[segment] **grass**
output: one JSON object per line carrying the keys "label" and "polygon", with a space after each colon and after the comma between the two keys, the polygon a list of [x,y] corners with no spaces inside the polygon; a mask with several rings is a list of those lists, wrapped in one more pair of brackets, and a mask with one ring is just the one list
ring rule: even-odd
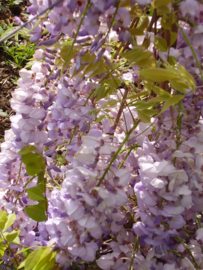
{"label": "grass", "polygon": [[[9,64],[13,65],[18,68],[22,68],[28,61],[32,60],[33,55],[35,52],[35,44],[30,42],[29,39],[28,29],[25,28],[20,31],[14,35],[12,39],[4,41],[0,46],[4,51],[6,53],[13,59],[11,60],[7,60],[3,62],[5,66]],[[6,35],[17,27],[13,25],[15,24],[9,21],[7,25],[4,21],[0,25],[0,36],[2,37]]]}

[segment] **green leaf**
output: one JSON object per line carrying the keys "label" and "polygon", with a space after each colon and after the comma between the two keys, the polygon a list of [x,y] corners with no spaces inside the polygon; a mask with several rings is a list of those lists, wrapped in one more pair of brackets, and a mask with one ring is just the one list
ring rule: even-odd
{"label": "green leaf", "polygon": [[28,194],[28,196],[31,200],[35,201],[44,200],[45,198],[43,195],[42,190],[38,187],[40,186],[37,186],[27,189],[26,190]]}
{"label": "green leaf", "polygon": [[142,110],[142,114],[143,113],[147,116],[152,116],[157,114],[158,112],[158,110],[156,109],[150,109],[146,110]]}
{"label": "green leaf", "polygon": [[4,228],[7,221],[7,212],[5,211],[0,210],[0,230],[4,230],[2,229]]}
{"label": "green leaf", "polygon": [[41,165],[37,163],[31,162],[28,164],[26,164],[26,173],[31,176],[33,176],[39,174],[42,170]]}
{"label": "green leaf", "polygon": [[169,8],[166,6],[161,6],[157,8],[157,15],[161,16],[162,15],[166,14],[170,12]]}
{"label": "green leaf", "polygon": [[137,62],[141,60],[150,58],[152,55],[152,53],[148,51],[144,51],[144,47],[138,47],[132,50],[121,54],[121,56],[125,58],[131,62]]}
{"label": "green leaf", "polygon": [[26,153],[28,154],[24,154],[22,157],[22,162],[26,165],[32,162],[33,163],[38,163],[40,156],[39,154],[31,153]]}
{"label": "green leaf", "polygon": [[119,101],[113,99],[105,103],[102,107],[103,108],[108,108],[116,106],[118,102]]}
{"label": "green leaf", "polygon": [[153,82],[160,82],[167,81],[171,79],[176,79],[177,77],[177,76],[174,70],[173,72],[170,70],[159,68],[145,68],[139,72],[141,76],[142,77],[147,80],[149,80]]}
{"label": "green leaf", "polygon": [[130,10],[130,14],[132,19],[137,17],[141,17],[143,15],[143,11],[141,7],[137,4],[136,4],[132,6]]}
{"label": "green leaf", "polygon": [[138,27],[137,28],[133,28],[131,29],[130,27],[129,31],[132,36],[140,36],[144,35],[144,30],[143,30]]}
{"label": "green leaf", "polygon": [[182,76],[185,80],[192,90],[193,91],[195,91],[195,84],[194,77],[185,69],[186,68],[178,64],[177,65],[180,76]]}
{"label": "green leaf", "polygon": [[16,218],[16,217],[15,213],[11,213],[13,214],[8,215],[7,220],[3,229],[3,233],[4,232],[11,226],[12,226]]}
{"label": "green leaf", "polygon": [[178,34],[174,32],[170,32],[170,46],[172,46],[175,42],[177,38]]}
{"label": "green leaf", "polygon": [[112,88],[116,88],[115,89],[119,87],[121,83],[121,80],[119,79],[114,78],[112,79],[107,79],[102,82],[102,85],[106,84],[112,87]]}
{"label": "green leaf", "polygon": [[144,101],[138,101],[140,102],[137,102],[133,105],[135,105],[137,110],[142,110],[149,109],[154,105]]}
{"label": "green leaf", "polygon": [[171,94],[170,94],[163,89],[149,82],[147,82],[146,81],[145,86],[149,91],[152,90],[159,96],[163,97],[167,97],[170,98],[171,96]]}
{"label": "green leaf", "polygon": [[151,131],[152,134],[156,132],[157,128],[157,126],[154,126]]}
{"label": "green leaf", "polygon": [[52,252],[54,251],[50,250],[50,247],[49,247],[45,249],[41,256],[41,257],[39,261],[33,269],[34,270],[48,270],[53,268],[55,264],[55,260],[56,252]]}
{"label": "green leaf", "polygon": [[6,245],[2,243],[0,243],[0,257],[1,259],[4,255],[5,250],[7,249],[7,245]]}
{"label": "green leaf", "polygon": [[155,97],[149,100],[148,103],[153,103],[166,101],[171,97],[160,96],[156,96],[158,97]]}
{"label": "green leaf", "polygon": [[168,48],[167,45],[167,43],[165,39],[159,37],[155,37],[154,45],[157,50],[164,52],[166,52]]}
{"label": "green leaf", "polygon": [[163,6],[167,6],[170,2],[171,4],[172,0],[154,0],[154,4],[153,2],[155,8],[156,8]]}
{"label": "green leaf", "polygon": [[98,123],[103,120],[106,116],[105,115],[101,115],[100,117],[96,119],[95,123]]}
{"label": "green leaf", "polygon": [[17,269],[21,269],[25,267],[25,260],[21,262]]}
{"label": "green leaf", "polygon": [[149,91],[142,91],[144,92],[140,92],[136,94],[131,95],[127,98],[132,99],[136,99],[137,97],[149,95]]}
{"label": "green leaf", "polygon": [[137,111],[138,115],[141,121],[141,122],[146,123],[150,123],[150,116],[147,115],[142,112],[144,111],[138,110]]}
{"label": "green leaf", "polygon": [[2,5],[0,5],[0,9],[1,9],[6,12],[8,12],[8,10]]}
{"label": "green leaf", "polygon": [[43,253],[44,249],[47,249],[43,247],[42,247],[40,248],[39,248],[35,250],[30,254],[29,255],[26,259],[25,262],[24,270],[33,270],[36,265],[39,261],[41,257],[41,256]]}
{"label": "green leaf", "polygon": [[44,209],[42,208],[40,204],[36,204],[38,205],[30,205],[26,208],[25,209],[26,212],[29,217],[34,220],[38,222],[46,221],[47,219],[47,217],[46,217]]}
{"label": "green leaf", "polygon": [[9,242],[13,242],[20,233],[20,230],[16,230],[18,231],[13,231],[9,233],[3,233],[6,234],[5,237],[5,239]]}
{"label": "green leaf", "polygon": [[176,19],[175,17],[175,13],[174,12],[169,14],[164,14],[161,20],[161,25],[164,29],[171,30],[172,26],[174,23]]}
{"label": "green leaf", "polygon": [[39,152],[39,151],[36,147],[32,145],[29,145],[24,147],[17,153],[20,155],[24,155],[32,152],[35,151]]}
{"label": "green leaf", "polygon": [[186,96],[183,95],[177,95],[173,96],[165,102],[165,103],[160,113],[159,114],[163,113],[165,110],[171,106],[176,104]]}
{"label": "green leaf", "polygon": [[171,66],[175,66],[177,63],[176,58],[172,56],[169,55],[168,60],[168,62]]}

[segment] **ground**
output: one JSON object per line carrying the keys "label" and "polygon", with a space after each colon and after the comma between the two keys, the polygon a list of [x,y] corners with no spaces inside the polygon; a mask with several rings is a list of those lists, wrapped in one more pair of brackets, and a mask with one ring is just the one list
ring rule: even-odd
{"label": "ground", "polygon": [[[3,45],[1,43],[0,46],[0,112],[1,110],[9,115],[9,116],[13,114],[13,112],[10,106],[11,93],[12,93],[17,86],[15,83],[16,79],[19,75],[19,68],[18,68],[11,64],[5,63],[9,61],[10,59],[12,62],[12,57],[7,54],[1,46]],[[28,0],[23,0],[20,4],[16,5],[11,5],[9,4],[13,2],[11,1],[7,1],[3,0],[0,4],[4,6],[8,11],[6,12],[0,9],[0,25],[7,24],[10,22],[12,23],[13,21],[13,17],[16,16],[20,16],[23,21],[26,17],[23,17],[22,13],[26,13],[26,8],[28,4]],[[10,122],[8,117],[2,116],[0,114],[0,142],[3,141],[4,135],[4,131],[10,128]]]}

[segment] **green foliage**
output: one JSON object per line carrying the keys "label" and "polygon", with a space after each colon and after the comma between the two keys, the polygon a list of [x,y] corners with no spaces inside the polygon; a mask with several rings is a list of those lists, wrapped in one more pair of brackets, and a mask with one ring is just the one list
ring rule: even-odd
{"label": "green foliage", "polygon": [[34,220],[38,222],[44,221],[47,220],[46,214],[47,208],[47,200],[46,195],[44,195],[46,192],[46,183],[47,181],[45,177],[44,178],[46,166],[45,164],[45,160],[36,147],[32,145],[27,145],[29,146],[26,146],[17,153],[22,156],[22,161],[26,166],[26,173],[31,176],[35,177],[36,176],[38,177],[37,186],[27,189],[26,190],[30,199],[34,201],[38,201],[38,204],[34,205],[31,205],[25,208],[25,210],[28,216]]}
{"label": "green foliage", "polygon": [[0,5],[0,10],[1,8],[4,12],[8,12],[8,11],[3,5]]}
{"label": "green foliage", "polygon": [[136,46],[135,48],[130,51],[126,52],[121,54],[121,56],[125,58],[130,62],[134,62],[137,66],[142,67],[152,67],[156,66],[156,61],[153,56],[152,52],[145,50],[145,47],[143,46]]}
{"label": "green foliage", "polygon": [[24,268],[24,270],[49,270],[53,268],[54,267],[55,261],[56,252],[52,252],[54,251],[49,247],[40,247],[29,254],[27,258],[21,263],[17,269],[21,269]]}
{"label": "green foliage", "polygon": [[26,43],[28,44],[24,45],[20,44],[17,42],[9,41],[11,42],[8,42],[2,46],[1,46],[5,52],[13,58],[13,61],[9,60],[9,64],[12,64],[19,68],[22,68],[23,63],[32,58],[35,51],[35,47],[34,44],[28,41]]}
{"label": "green foliage", "polygon": [[[15,244],[19,244],[20,242],[19,238],[20,230],[14,230],[10,232],[7,232],[8,229],[12,226],[15,221],[16,217],[15,213],[13,213],[9,215],[8,216],[6,211],[4,211],[0,210],[0,258],[2,258],[3,257],[6,250],[9,249],[10,249],[10,245],[11,243]],[[1,264],[1,260],[0,262]]]}
{"label": "green foliage", "polygon": [[166,52],[168,48],[167,45],[167,43],[165,39],[159,37],[155,37],[154,45],[157,50],[161,51]]}
{"label": "green foliage", "polygon": [[[29,30],[25,28],[23,28],[11,37],[15,37],[10,41],[5,41],[1,47],[8,55],[12,57],[13,61],[9,60],[8,62],[5,62],[5,64],[11,64],[21,69],[25,62],[32,58],[35,51],[35,44],[31,43],[29,40],[29,33],[28,35]],[[3,21],[0,25],[0,37],[2,38],[4,37],[19,27],[12,25],[15,24],[10,22],[10,20],[6,25]],[[25,39],[23,40],[24,44],[22,44],[21,38]]]}

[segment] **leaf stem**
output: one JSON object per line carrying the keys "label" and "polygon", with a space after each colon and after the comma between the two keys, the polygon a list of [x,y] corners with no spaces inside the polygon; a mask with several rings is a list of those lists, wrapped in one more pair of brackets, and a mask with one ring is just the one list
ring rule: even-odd
{"label": "leaf stem", "polygon": [[185,39],[189,46],[192,52],[194,57],[200,73],[202,81],[203,83],[203,76],[200,63],[198,60],[198,59],[193,47],[192,46],[192,45],[187,36],[183,30],[182,27],[181,28],[177,22],[175,22],[176,25],[180,30]]}
{"label": "leaf stem", "polygon": [[136,251],[138,250],[140,237],[138,235],[135,243],[134,246],[134,248],[133,253],[130,264],[129,269],[130,270],[132,269],[132,267],[135,255]]}
{"label": "leaf stem", "polygon": [[116,152],[113,157],[108,166],[105,170],[97,185],[98,186],[100,186],[105,177],[109,170],[112,164],[115,160],[120,152],[120,151],[124,145],[128,140],[131,134],[135,129],[139,123],[140,121],[139,119],[133,126],[130,130],[129,133],[128,131],[125,138]]}

